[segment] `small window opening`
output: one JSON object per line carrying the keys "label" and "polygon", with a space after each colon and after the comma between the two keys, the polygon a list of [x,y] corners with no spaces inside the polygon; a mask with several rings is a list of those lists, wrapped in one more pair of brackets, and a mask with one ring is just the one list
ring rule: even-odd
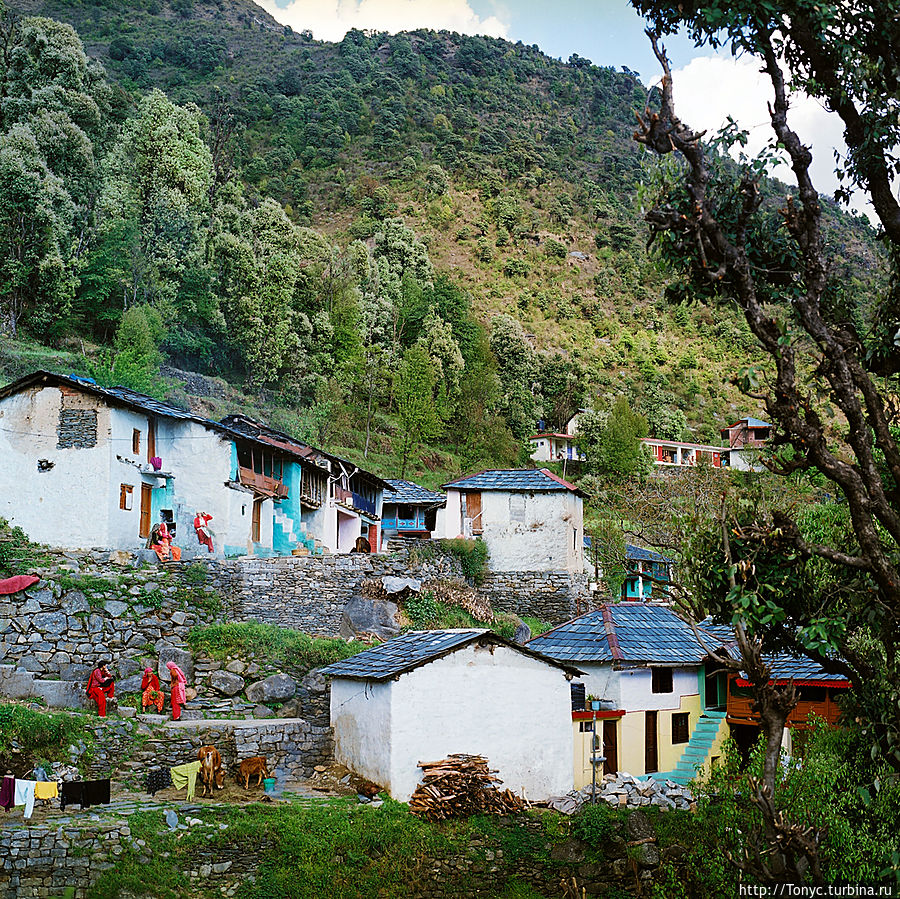
{"label": "small window opening", "polygon": [[133,487],[130,485],[121,484],[120,487],[120,509],[128,511],[132,510],[133,506]]}

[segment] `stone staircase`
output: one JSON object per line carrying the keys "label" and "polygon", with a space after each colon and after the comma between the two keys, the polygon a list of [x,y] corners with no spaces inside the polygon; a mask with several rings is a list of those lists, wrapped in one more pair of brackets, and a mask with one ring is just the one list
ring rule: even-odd
{"label": "stone staircase", "polygon": [[685,785],[696,776],[697,768],[703,766],[709,757],[713,748],[726,726],[725,720],[726,712],[706,710],[700,717],[680,760],[673,771],[652,775],[659,780],[670,780],[681,785]]}

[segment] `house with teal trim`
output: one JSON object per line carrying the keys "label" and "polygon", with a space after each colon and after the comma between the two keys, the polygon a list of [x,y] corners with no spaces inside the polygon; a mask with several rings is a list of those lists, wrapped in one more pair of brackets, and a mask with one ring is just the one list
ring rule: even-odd
{"label": "house with teal trim", "polygon": [[37,541],[64,548],[100,547],[135,551],[145,546],[153,524],[165,520],[183,554],[210,554],[193,525],[198,512],[207,515],[215,556],[303,554],[309,552],[350,552],[359,536],[369,536],[376,548],[384,481],[345,460],[322,452],[242,416],[216,422],[123,387],[103,388],[90,379],[38,371],[0,389],[0,515]]}
{"label": "house with teal trim", "polygon": [[687,784],[698,768],[708,768],[716,758],[727,732],[724,687],[720,687],[718,675],[708,682],[705,664],[707,650],[697,639],[692,626],[666,605],[627,601],[611,603],[569,621],[529,641],[527,647],[564,663],[576,665],[583,673],[572,713],[575,752],[573,761],[576,789],[592,782],[592,757],[595,745],[605,759],[602,773],[626,772],[638,777],[648,775]]}
{"label": "house with teal trim", "polygon": [[671,581],[673,562],[656,551],[632,544],[625,544],[625,566],[627,575],[622,585],[621,598],[625,600],[662,600],[668,596],[668,585]]}
{"label": "house with teal trim", "polygon": [[410,481],[401,479],[387,479],[388,489],[384,491],[383,504],[382,533],[382,547],[393,537],[412,537],[430,540],[437,527],[437,517],[439,510],[446,507],[446,495],[423,487]]}

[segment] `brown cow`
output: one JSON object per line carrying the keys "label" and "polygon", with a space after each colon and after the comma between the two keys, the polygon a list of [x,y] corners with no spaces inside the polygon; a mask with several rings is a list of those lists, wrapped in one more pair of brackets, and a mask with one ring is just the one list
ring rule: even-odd
{"label": "brown cow", "polygon": [[199,747],[198,758],[201,762],[201,768],[199,774],[200,779],[204,786],[204,796],[213,790],[213,785],[219,789],[224,789],[224,771],[222,766],[221,757],[217,749],[210,745]]}
{"label": "brown cow", "polygon": [[249,782],[252,776],[258,776],[257,786],[260,786],[264,777],[269,777],[269,772],[265,757],[250,757],[241,761],[239,767],[240,775],[244,782],[245,789],[249,789]]}

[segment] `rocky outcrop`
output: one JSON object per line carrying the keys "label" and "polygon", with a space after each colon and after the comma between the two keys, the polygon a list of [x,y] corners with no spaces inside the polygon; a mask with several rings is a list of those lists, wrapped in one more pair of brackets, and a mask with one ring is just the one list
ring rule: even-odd
{"label": "rocky outcrop", "polygon": [[246,695],[249,700],[257,703],[284,702],[294,697],[297,689],[296,681],[288,675],[282,673],[278,673],[250,685],[246,691]]}

